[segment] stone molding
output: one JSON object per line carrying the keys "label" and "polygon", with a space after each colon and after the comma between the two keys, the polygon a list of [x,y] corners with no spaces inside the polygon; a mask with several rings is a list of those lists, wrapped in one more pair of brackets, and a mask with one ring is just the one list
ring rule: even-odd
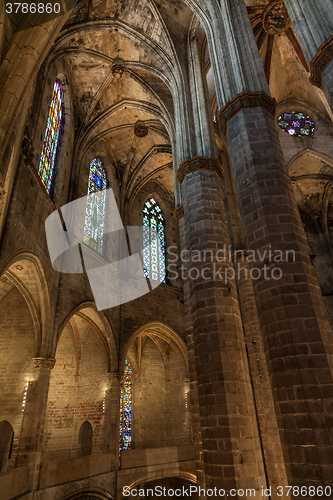
{"label": "stone molding", "polygon": [[320,46],[316,55],[312,60],[310,64],[310,68],[311,72],[310,80],[311,84],[322,89],[322,73],[328,65],[333,59],[333,35]]}
{"label": "stone molding", "polygon": [[33,147],[31,139],[25,136],[23,139],[22,143],[21,152],[22,155],[25,159],[25,165],[32,165],[35,157],[34,152],[34,147]]}
{"label": "stone molding", "polygon": [[31,169],[32,174],[33,174],[36,181],[42,188],[42,192],[44,193],[45,197],[53,212],[54,211],[56,210],[56,207],[52,201],[50,197],[47,193],[44,185],[38,173],[38,172],[34,166],[30,164],[26,165]]}
{"label": "stone molding", "polygon": [[174,216],[175,220],[179,222],[184,216],[184,205],[181,205],[181,206],[174,210]]}
{"label": "stone molding", "polygon": [[33,358],[33,362],[34,368],[46,368],[51,370],[54,368],[56,361],[54,358],[49,358],[40,357],[36,358]]}
{"label": "stone molding", "polygon": [[228,102],[220,111],[218,120],[219,122],[219,127],[222,132],[226,135],[228,121],[234,116],[242,109],[247,108],[261,107],[265,109],[269,112],[274,116],[276,111],[277,103],[275,99],[268,96],[264,91],[256,92],[252,92],[246,91],[240,94],[239,94],[233,99]]}
{"label": "stone molding", "polygon": [[224,171],[222,167],[218,161],[214,158],[208,158],[199,156],[191,159],[186,160],[182,163],[178,169],[177,174],[177,179],[181,186],[184,180],[187,175],[196,171],[201,170],[208,170],[213,171],[217,174],[220,179],[222,179]]}

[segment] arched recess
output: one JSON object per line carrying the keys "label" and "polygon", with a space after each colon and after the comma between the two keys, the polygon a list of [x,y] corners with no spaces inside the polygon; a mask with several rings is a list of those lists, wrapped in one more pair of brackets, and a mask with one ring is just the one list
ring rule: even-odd
{"label": "arched recess", "polygon": [[8,421],[4,420],[5,421],[0,422],[0,472],[5,472],[7,467],[7,462],[11,457],[13,445],[14,435],[14,431],[12,425]]}
{"label": "arched recess", "polygon": [[315,151],[306,149],[292,159],[289,163],[288,168],[300,214],[309,245],[311,260],[315,268],[330,319],[333,325],[333,159]]}
{"label": "arched recess", "polygon": [[48,289],[43,269],[37,256],[27,252],[21,252],[12,256],[4,265],[0,274],[0,305],[1,309],[0,322],[0,375],[2,388],[0,392],[0,421],[4,419],[11,423],[14,430],[14,435],[12,456],[14,461],[18,454],[24,416],[23,404],[28,384],[36,379],[36,372],[33,365],[33,358],[45,356],[50,337],[51,325],[51,316]]}
{"label": "arched recess", "polygon": [[[294,156],[289,162],[287,166],[288,171],[291,176],[318,173],[318,165],[321,162],[326,164],[332,169],[331,173],[330,171],[322,172],[327,174],[332,173],[333,176],[333,159],[326,155],[311,149],[307,148],[302,151]],[[305,159],[308,165],[304,171],[302,165]],[[312,163],[313,166],[309,166],[309,159],[314,161]]]}
{"label": "arched recess", "polygon": [[82,456],[87,456],[92,454],[93,436],[93,431],[92,426],[90,422],[86,420],[81,425],[79,433],[79,455]]}
{"label": "arched recess", "polygon": [[30,252],[19,252],[12,256],[5,264],[0,274],[1,283],[10,282],[16,287],[24,299],[29,309],[34,326],[35,338],[36,343],[34,357],[38,357],[42,355],[45,350],[46,352],[50,342],[51,326],[51,313],[50,300],[46,276],[42,266],[38,257]]}
{"label": "arched recess", "polygon": [[63,500],[112,500],[113,498],[111,494],[100,488],[88,489],[84,488],[63,498]]}
{"label": "arched recess", "polygon": [[52,354],[55,354],[59,340],[65,327],[72,319],[76,315],[84,320],[95,332],[100,339],[104,347],[107,357],[108,374],[117,371],[117,351],[113,332],[109,321],[103,312],[104,311],[98,311],[95,303],[90,301],[79,303],[76,307],[75,307],[67,314],[57,330],[57,334],[52,349]]}
{"label": "arched recess", "polygon": [[[82,454],[82,449],[80,443],[80,431],[82,423],[88,420],[92,426],[92,454],[108,452],[108,422],[105,417],[105,405],[106,395],[110,387],[111,353],[110,344],[113,340],[105,318],[92,303],[84,303],[77,306],[66,318],[59,329],[59,334],[55,354],[56,364],[51,374],[48,399],[48,403],[43,446],[43,461],[59,460],[63,458],[74,458]],[[112,352],[112,367],[114,367],[116,352],[113,347]]]}
{"label": "arched recess", "polygon": [[[192,472],[181,471],[178,469],[167,468],[159,470],[154,469],[146,475],[132,481],[128,486],[128,490],[138,489],[151,489],[157,486],[166,487],[166,489],[172,488],[174,490],[178,488],[183,489],[183,486],[188,488],[192,485],[197,485],[197,476]],[[194,494],[193,494],[193,499],[198,497]],[[132,498],[131,496],[127,497],[128,498]],[[124,494],[122,498],[125,498]]]}
{"label": "arched recess", "polygon": [[159,322],[152,322],[136,330],[127,343],[122,358],[122,372],[128,359],[132,369],[132,436],[131,449],[138,449],[187,445],[191,443],[190,425],[188,363],[187,350],[185,344],[174,330]]}
{"label": "arched recess", "polygon": [[131,345],[138,339],[144,335],[154,335],[156,338],[169,343],[175,350],[179,352],[185,367],[186,371],[186,375],[189,376],[188,354],[186,345],[177,333],[171,328],[161,322],[149,322],[136,330],[129,339],[126,345],[122,358],[122,365],[121,367],[123,371],[125,361],[128,356],[128,352]]}

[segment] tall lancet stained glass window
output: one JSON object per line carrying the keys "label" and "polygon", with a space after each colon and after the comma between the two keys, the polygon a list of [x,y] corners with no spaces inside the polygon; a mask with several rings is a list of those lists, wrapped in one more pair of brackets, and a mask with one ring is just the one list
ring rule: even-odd
{"label": "tall lancet stained glass window", "polygon": [[107,183],[106,174],[102,162],[98,158],[94,158],[90,164],[86,210],[85,224],[84,229],[84,243],[102,255],[103,253],[103,241],[105,217],[106,193]]}
{"label": "tall lancet stained glass window", "polygon": [[132,372],[130,364],[128,360],[126,360],[124,373],[122,377],[120,389],[120,416],[119,439],[119,453],[123,450],[131,450],[131,437],[132,403]]}
{"label": "tall lancet stained glass window", "polygon": [[57,152],[61,127],[62,115],[62,104],[63,96],[61,82],[56,78],[54,85],[51,103],[49,110],[46,128],[38,172],[48,194],[50,194],[54,172]]}
{"label": "tall lancet stained glass window", "polygon": [[145,203],[143,211],[143,253],[144,275],[146,278],[165,283],[166,279],[165,241],[165,222],[161,209],[153,197]]}

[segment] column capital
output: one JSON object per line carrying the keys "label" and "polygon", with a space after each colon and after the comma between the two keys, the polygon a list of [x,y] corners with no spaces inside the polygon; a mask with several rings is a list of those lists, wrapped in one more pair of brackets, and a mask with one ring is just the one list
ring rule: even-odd
{"label": "column capital", "polygon": [[311,71],[310,82],[315,86],[322,88],[322,73],[328,65],[333,59],[333,34],[329,39],[324,42],[319,48],[317,53],[311,61],[310,66]]}
{"label": "column capital", "polygon": [[182,185],[186,176],[189,174],[194,172],[198,170],[209,170],[213,171],[217,174],[220,179],[222,179],[224,171],[222,167],[218,161],[214,158],[210,158],[198,156],[194,158],[186,160],[181,164],[177,171],[177,179],[181,186]]}
{"label": "column capital", "polygon": [[184,216],[184,205],[182,204],[181,206],[175,209],[174,213],[174,217],[177,222],[179,222]]}
{"label": "column capital", "polygon": [[276,108],[277,104],[275,99],[269,96],[263,91],[255,92],[245,91],[238,95],[227,103],[221,110],[219,114],[219,127],[225,135],[227,128],[227,124],[230,119],[238,113],[241,109],[245,108],[249,108],[260,107],[264,108],[268,111],[273,115],[275,115]]}
{"label": "column capital", "polygon": [[56,362],[57,361],[53,358],[37,357],[39,358],[33,358],[33,362],[34,368],[46,368],[52,370],[54,367]]}

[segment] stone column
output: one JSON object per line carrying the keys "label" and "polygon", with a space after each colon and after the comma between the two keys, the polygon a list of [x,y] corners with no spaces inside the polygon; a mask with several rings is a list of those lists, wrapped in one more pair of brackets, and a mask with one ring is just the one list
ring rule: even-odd
{"label": "stone column", "polygon": [[[291,479],[298,485],[319,485],[333,477],[333,467],[330,455],[333,450],[329,436],[330,423],[333,417],[332,408],[333,398],[332,358],[333,342],[332,333],[317,278],[309,257],[309,250],[290,180],[285,166],[274,119],[274,105],[268,96],[248,93],[238,96],[221,111],[221,123],[227,123],[227,133],[247,248],[251,251],[255,261],[250,266],[259,268],[262,276],[254,284],[259,316],[275,392],[275,397],[279,402],[280,428],[284,429],[285,459],[290,463]],[[279,271],[273,271],[276,267],[281,269],[282,278]],[[284,261],[276,263],[273,257]]]}
{"label": "stone column", "polygon": [[[226,103],[220,113],[220,126],[227,135],[247,251],[251,254],[251,269],[258,268],[261,274],[254,284],[254,289],[267,360],[276,407],[289,483],[300,486],[323,485],[331,483],[333,475],[332,453],[333,447],[330,436],[330,430],[333,420],[333,357],[333,337],[318,281],[309,257],[309,249],[291,184],[285,165],[275,120],[275,102],[268,94],[263,67],[257,69],[257,75],[250,71],[251,61],[240,49],[235,65],[245,73],[255,76],[255,86],[249,83],[247,91],[241,90]],[[251,47],[254,37],[245,28],[240,34],[240,24],[250,25],[244,0],[223,0],[229,8],[230,18],[221,21],[233,26],[236,40],[242,38],[245,45]],[[252,57],[257,58],[257,50]],[[262,91],[257,90],[260,84]]]}
{"label": "stone column", "polygon": [[192,333],[195,369],[197,381],[205,480],[207,489],[225,489],[229,495],[230,488],[255,488],[257,498],[262,498],[261,488],[265,483],[265,478],[246,355],[236,287],[233,279],[228,280],[228,274],[232,269],[228,262],[229,243],[225,220],[221,184],[222,170],[218,162],[211,158],[198,157],[184,162],[178,170],[177,177],[182,189],[182,198],[184,202],[184,216],[181,222],[182,236],[182,268],[187,326],[188,333]]}
{"label": "stone column", "polygon": [[[246,259],[246,250],[241,250],[236,252],[235,256],[238,257],[235,268],[240,308],[243,320],[246,349],[249,360],[252,386],[254,393],[254,397],[262,447],[265,461],[265,469],[268,486],[272,488],[271,499],[276,500],[280,498],[277,487],[281,485],[285,485],[289,484],[284,460],[280,435],[275,410],[273,397],[265,353],[254,293],[249,264]],[[286,494],[284,498],[288,498]]]}
{"label": "stone column", "polygon": [[25,417],[20,446],[20,454],[19,459],[26,457],[26,462],[30,469],[30,491],[36,492],[38,485],[39,473],[41,461],[43,436],[46,416],[48,394],[51,371],[55,364],[55,359],[49,358],[34,358],[33,360],[35,371],[35,380],[30,383],[25,410]]}
{"label": "stone column", "polygon": [[109,440],[112,457],[112,465],[111,470],[115,470],[119,469],[119,430],[120,408],[120,383],[123,373],[118,372],[114,372],[111,376],[111,387],[109,391],[109,399],[107,409],[108,407],[109,414],[108,416],[110,433]]}
{"label": "stone column", "polygon": [[284,0],[287,9],[305,57],[311,71],[310,81],[324,91],[330,106],[333,110],[333,6],[331,0]]}
{"label": "stone column", "polygon": [[[186,307],[186,317],[185,315],[187,338],[188,357],[189,367],[190,391],[190,402],[191,422],[194,448],[195,452],[197,482],[197,486],[203,488],[201,489],[206,490],[205,475],[203,453],[202,438],[200,418],[198,384],[196,370],[194,337],[190,314],[190,309]],[[184,205],[183,205],[174,211],[174,217],[179,224],[180,230],[180,240],[181,246],[184,250],[186,247],[186,229],[184,223]],[[185,294],[189,291],[188,286],[184,291],[184,303],[188,304],[191,298]]]}

